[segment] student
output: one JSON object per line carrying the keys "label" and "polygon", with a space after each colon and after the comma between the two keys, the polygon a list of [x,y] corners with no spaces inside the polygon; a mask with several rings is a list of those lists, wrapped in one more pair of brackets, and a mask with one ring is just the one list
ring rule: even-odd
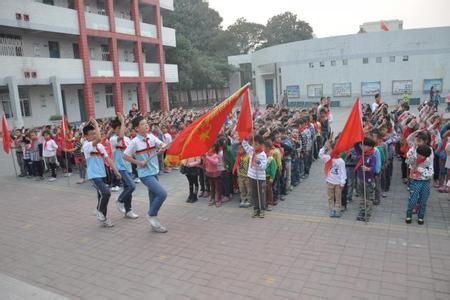
{"label": "student", "polygon": [[137,136],[131,140],[124,153],[124,159],[129,162],[137,165],[137,169],[138,175],[142,183],[147,187],[149,196],[149,201],[148,220],[153,231],[159,233],[166,233],[167,229],[163,226],[162,226],[157,218],[160,208],[167,197],[167,193],[160,183],[158,177],[159,171],[158,154],[165,150],[166,145],[159,139],[149,132],[150,129],[147,120],[140,116],[133,118],[132,125],[137,132]]}
{"label": "student", "polygon": [[[330,214],[328,215],[332,218],[340,218],[341,216],[342,190],[346,183],[347,176],[345,163],[343,159],[339,157],[340,158],[332,158],[332,166],[326,178],[327,186],[328,202]],[[319,158],[325,161],[331,160],[331,156],[329,154],[332,150],[334,146],[330,141],[327,141],[324,147],[320,149],[319,154]]]}
{"label": "student", "polygon": [[39,138],[34,130],[33,130],[29,133],[30,145],[30,158],[32,163],[33,171],[33,177],[34,175],[36,181],[40,180],[44,180],[43,174],[44,172],[44,168],[42,158],[42,143],[41,143]]}
{"label": "student", "polygon": [[250,178],[249,180],[248,173],[249,157],[242,146],[240,146],[238,152],[233,169],[233,174],[237,173],[238,178],[237,179],[239,188],[240,196],[240,208],[246,208],[250,207],[251,193]]}
{"label": "student", "polygon": [[15,133],[14,141],[12,145],[15,150],[17,162],[19,166],[20,170],[20,175],[19,173],[18,177],[23,177],[27,176],[27,171],[24,160],[23,155],[24,157],[23,147],[24,149],[24,137],[21,130],[16,128]]}
{"label": "student", "polygon": [[189,187],[189,194],[188,198],[186,202],[189,203],[194,203],[198,201],[199,181],[198,182],[199,172],[199,167],[201,163],[200,157],[196,157],[183,160],[182,159],[180,172],[186,176],[188,181]]}
{"label": "student", "polygon": [[[375,147],[375,143],[373,139],[366,137],[363,142],[363,148],[358,144],[354,147],[357,154],[357,163],[355,169],[358,180],[358,186],[359,194],[362,195],[359,208],[359,213],[357,217],[357,221],[366,221],[370,218],[374,200],[375,198],[375,175],[376,159],[374,147]],[[366,192],[364,197],[364,183],[365,185],[365,190]],[[364,150],[364,162],[362,153]],[[367,208],[367,215],[365,212]]]}
{"label": "student", "polygon": [[409,225],[412,221],[412,212],[417,202],[419,203],[418,220],[418,225],[424,225],[424,219],[426,206],[430,193],[430,184],[433,173],[433,159],[434,159],[432,150],[428,145],[422,144],[416,147],[410,149],[407,155],[407,163],[410,169],[410,175],[411,181],[409,186],[410,188],[410,196],[409,196],[407,209],[405,222]]}
{"label": "student", "polygon": [[122,177],[115,167],[114,163],[107,153],[104,146],[100,143],[101,137],[99,126],[95,119],[91,119],[82,130],[86,141],[83,146],[83,150],[87,165],[87,173],[88,179],[92,181],[97,191],[97,199],[98,199],[96,215],[98,221],[105,227],[114,227],[113,223],[107,218],[107,208],[111,193],[104,181],[106,174],[104,161],[106,160],[113,169],[117,177]]}
{"label": "student", "polygon": [[219,169],[219,161],[220,159],[218,153],[218,148],[217,142],[203,157],[203,161],[205,170],[205,174],[209,182],[210,188],[210,195],[209,206],[216,204],[216,208],[221,206],[221,191],[222,187],[220,179],[221,172]]}
{"label": "student", "polygon": [[264,138],[257,134],[254,138],[254,144],[253,148],[245,139],[242,143],[242,145],[246,152],[250,156],[250,161],[248,171],[248,177],[250,178],[251,182],[252,191],[251,191],[253,206],[254,204],[254,211],[252,217],[256,218],[257,217],[264,218],[265,214],[266,202],[265,203],[266,178],[267,156],[264,150]]}
{"label": "student", "polygon": [[[167,145],[171,144],[172,142],[172,136],[169,132],[169,131],[168,127],[164,125],[163,127],[162,125],[162,141]],[[169,173],[173,170],[168,166],[165,166],[164,169],[164,173]],[[162,161],[163,165],[164,163],[164,158]]]}
{"label": "student", "polygon": [[266,205],[267,203],[266,210],[268,211],[272,211],[272,207],[274,206],[273,193],[273,182],[275,178],[277,171],[277,165],[272,155],[272,143],[269,138],[265,142],[265,151],[267,156],[266,179]]}
{"label": "student", "polygon": [[123,158],[125,149],[127,148],[131,141],[125,134],[125,118],[120,112],[117,118],[112,121],[110,125],[113,131],[113,134],[110,139],[110,143],[115,165],[116,169],[120,172],[123,184],[123,190],[117,199],[116,206],[120,213],[122,213],[126,218],[133,219],[137,219],[138,215],[132,210],[132,194],[135,189],[135,184],[133,181],[131,173],[132,169],[131,164]]}
{"label": "student", "polygon": [[77,183],[78,184],[82,184],[85,182],[86,174],[86,165],[84,155],[82,151],[83,142],[82,141],[81,134],[77,131],[74,136],[75,137],[74,148],[72,149],[74,160],[75,165],[78,167],[80,179]]}
{"label": "student", "polygon": [[45,131],[44,133],[43,156],[46,165],[50,168],[51,172],[51,177],[48,182],[52,182],[56,181],[56,170],[57,164],[56,166],[57,159],[56,154],[58,147],[58,146],[54,140],[53,141],[52,136],[49,131]]}

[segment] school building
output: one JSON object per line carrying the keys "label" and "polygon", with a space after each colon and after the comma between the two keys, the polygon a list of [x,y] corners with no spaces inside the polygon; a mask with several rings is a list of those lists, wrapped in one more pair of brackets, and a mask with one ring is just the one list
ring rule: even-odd
{"label": "school building", "polygon": [[5,113],[11,126],[24,127],[38,126],[49,123],[51,119],[65,114],[70,122],[84,121],[94,116],[98,118],[114,116],[117,111],[128,111],[134,102],[142,112],[159,109],[168,110],[169,106],[167,84],[178,82],[178,65],[165,64],[164,47],[176,47],[175,29],[165,27],[161,11],[174,9],[173,0],[1,0],[0,8],[0,114]]}
{"label": "school building", "polygon": [[446,98],[450,88],[450,27],[425,28],[403,30],[403,21],[397,20],[366,23],[360,26],[360,33],[350,35],[321,38],[283,44],[267,48],[245,55],[232,56],[228,58],[229,63],[235,67],[235,71],[230,75],[230,89],[234,90],[248,82],[252,82],[253,101],[263,105],[278,103],[286,90],[290,107],[303,107],[319,101],[322,96],[331,96],[333,105],[347,107],[352,105],[357,97],[361,97],[364,102],[372,102],[375,94],[380,93],[383,101],[395,105],[404,95],[408,95],[411,104],[416,104],[420,101],[428,100],[430,88],[433,86],[439,91],[442,98]]}

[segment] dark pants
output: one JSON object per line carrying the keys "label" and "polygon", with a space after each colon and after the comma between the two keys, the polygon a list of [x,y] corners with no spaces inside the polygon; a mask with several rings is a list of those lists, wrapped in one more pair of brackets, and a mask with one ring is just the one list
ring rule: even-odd
{"label": "dark pants", "polygon": [[100,211],[106,218],[107,212],[107,208],[111,194],[111,193],[108,187],[105,183],[103,178],[93,178],[92,181],[97,191],[97,197],[98,201],[97,206],[97,210]]}
{"label": "dark pants", "polygon": [[200,189],[201,192],[210,192],[210,186],[208,178],[206,177],[204,169],[200,169],[199,177]]}
{"label": "dark pants", "polygon": [[26,176],[26,171],[25,164],[23,158],[23,152],[16,152],[17,163],[18,163],[20,170],[20,175],[24,176],[25,174]]}
{"label": "dark pants", "polygon": [[407,168],[406,159],[403,157],[401,157],[402,162],[401,163],[402,179],[406,179],[408,176],[407,172]]}
{"label": "dark pants", "polygon": [[32,162],[33,168],[33,174],[34,176],[43,177],[44,170],[43,161],[41,160],[39,161],[34,161]]}
{"label": "dark pants", "polygon": [[291,179],[293,187],[294,186],[298,185],[300,181],[300,159],[298,158],[294,158],[292,161],[292,174]]}
{"label": "dark pants", "polygon": [[309,150],[305,152],[304,163],[305,169],[305,175],[309,175],[312,162],[312,152],[313,151]]}
{"label": "dark pants", "polygon": [[223,196],[228,197],[230,197],[231,193],[231,187],[232,189],[231,182],[231,174],[227,171],[223,171],[220,177],[222,185],[222,192]]}
{"label": "dark pants", "polygon": [[24,159],[24,163],[25,173],[26,171],[25,175],[30,176],[34,175],[33,174],[33,164],[31,160],[29,159]]}
{"label": "dark pants", "polygon": [[125,170],[119,170],[120,173],[122,178],[123,186],[123,190],[121,194],[120,194],[118,198],[118,202],[124,203],[125,211],[128,212],[132,209],[132,204],[131,206],[132,198],[132,194],[136,188],[132,178],[132,174]]}
{"label": "dark pants", "polygon": [[220,202],[221,190],[222,188],[220,180],[220,177],[208,177],[209,182],[211,191],[210,197],[211,201],[215,201],[213,200],[216,199],[216,202]]}
{"label": "dark pants", "polygon": [[266,206],[266,199],[265,195],[266,185],[266,181],[264,180],[260,180],[250,179],[251,183],[250,182],[251,186],[252,193],[251,191],[252,196],[252,200],[254,207],[255,210],[265,210]]}
{"label": "dark pants", "polygon": [[198,192],[199,188],[198,175],[186,175],[187,179],[188,179],[190,195],[196,195]]}

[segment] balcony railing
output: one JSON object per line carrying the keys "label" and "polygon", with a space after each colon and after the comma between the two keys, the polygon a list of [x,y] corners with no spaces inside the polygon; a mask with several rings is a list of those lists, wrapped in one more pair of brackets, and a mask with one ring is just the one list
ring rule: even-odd
{"label": "balcony railing", "polygon": [[137,63],[125,62],[120,61],[119,64],[120,72],[120,76],[123,77],[135,77],[139,76],[139,72],[138,65]]}
{"label": "balcony railing", "polygon": [[145,37],[155,38],[157,37],[157,33],[156,26],[152,24],[144,23],[141,22],[141,35]]}
{"label": "balcony railing", "polygon": [[160,0],[160,7],[164,9],[167,9],[173,11],[174,9],[174,1],[172,0]]}
{"label": "balcony railing", "polygon": [[119,18],[116,17],[115,20],[116,30],[117,32],[131,35],[135,35],[135,29],[134,22],[130,20]]}
{"label": "balcony railing", "polygon": [[164,27],[162,29],[162,33],[163,45],[172,47],[176,47],[176,33],[175,29]]}
{"label": "balcony railing", "polygon": [[177,83],[179,82],[178,71],[178,66],[173,64],[165,64],[165,78],[167,83]]}
{"label": "balcony railing", "polygon": [[160,77],[160,69],[159,64],[151,63],[145,63],[144,66],[144,76],[147,77]]}
{"label": "balcony railing", "polygon": [[91,76],[96,77],[113,77],[114,75],[113,66],[111,61],[107,61],[91,60],[90,62]]}
{"label": "balcony railing", "polygon": [[100,30],[108,31],[110,30],[108,17],[103,15],[92,13],[85,12],[86,27],[89,29]]}

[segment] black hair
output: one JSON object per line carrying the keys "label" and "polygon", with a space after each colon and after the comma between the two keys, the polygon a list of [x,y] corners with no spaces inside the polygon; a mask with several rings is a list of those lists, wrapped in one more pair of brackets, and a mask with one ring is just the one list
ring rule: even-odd
{"label": "black hair", "polygon": [[427,158],[431,155],[431,148],[429,146],[425,145],[422,145],[418,146],[416,150],[417,154],[421,155]]}
{"label": "black hair", "polygon": [[49,130],[45,130],[43,133],[44,137],[45,135],[49,135],[52,136],[51,132]]}
{"label": "black hair", "polygon": [[369,137],[365,137],[363,143],[364,146],[375,147],[375,141],[373,139]]}
{"label": "black hair", "polygon": [[380,94],[379,93],[375,94],[374,98],[375,97],[376,98],[380,97]]}
{"label": "black hair", "polygon": [[421,132],[423,131],[419,132],[418,132],[415,137],[422,140],[427,144],[429,144],[431,140],[430,135],[426,132]]}
{"label": "black hair", "polygon": [[120,120],[117,118],[113,119],[110,123],[110,125],[112,129],[116,129],[116,128],[121,126],[122,125]]}
{"label": "black hair", "polygon": [[132,127],[133,129],[137,128],[142,120],[143,120],[145,119],[141,116],[139,116],[135,117],[132,121]]}
{"label": "black hair", "polygon": [[255,135],[254,138],[255,143],[257,143],[263,145],[264,145],[264,138],[260,135]]}
{"label": "black hair", "polygon": [[86,124],[88,125],[84,126],[83,131],[83,135],[85,135],[85,136],[89,134],[89,132],[95,130],[95,127],[91,124]]}

